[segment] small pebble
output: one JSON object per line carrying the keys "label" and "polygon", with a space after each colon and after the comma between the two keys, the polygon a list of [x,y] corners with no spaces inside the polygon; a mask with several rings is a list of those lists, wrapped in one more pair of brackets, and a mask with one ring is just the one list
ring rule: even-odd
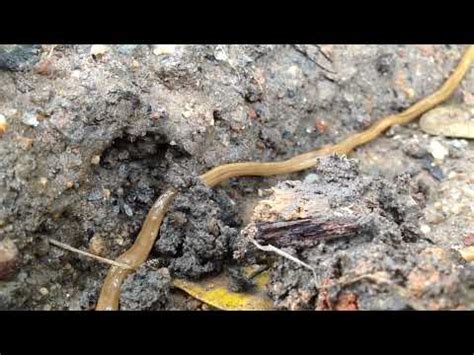
{"label": "small pebble", "polygon": [[134,214],[132,209],[128,204],[124,203],[123,206],[124,211],[127,216],[132,217]]}
{"label": "small pebble", "polygon": [[19,252],[16,246],[12,240],[8,239],[3,239],[0,243],[0,280],[4,280],[10,278],[15,272],[19,262]]}
{"label": "small pebble", "polygon": [[222,61],[226,61],[228,60],[228,56],[225,47],[222,45],[217,45],[214,51],[214,56],[216,60]]}
{"label": "small pebble", "polygon": [[185,214],[182,212],[177,211],[171,214],[170,215],[170,219],[171,219],[173,224],[180,225],[184,225],[187,221],[186,214]]}
{"label": "small pebble", "polygon": [[463,242],[464,246],[473,246],[474,244],[474,233],[468,235],[463,238]]}
{"label": "small pebble", "polygon": [[472,111],[467,107],[462,105],[458,106],[451,106],[439,107],[429,111],[420,118],[419,124],[421,129],[425,132],[432,135],[451,137],[474,138],[474,121],[472,118]]}
{"label": "small pebble", "polygon": [[428,148],[428,150],[433,157],[434,159],[442,161],[449,154],[449,150],[437,140],[432,140]]}
{"label": "small pebble", "polygon": [[305,183],[309,183],[309,184],[317,182],[319,179],[319,178],[317,174],[309,174],[305,177],[304,181]]}
{"label": "small pebble", "polygon": [[208,222],[208,232],[212,234],[212,235],[216,237],[219,236],[220,233],[220,229],[218,224],[217,219],[211,217],[209,221]]}
{"label": "small pebble", "polygon": [[191,110],[185,110],[187,111],[183,111],[182,114],[183,118],[189,118],[191,116],[192,112]]}
{"label": "small pebble", "polygon": [[[33,144],[34,140],[30,138],[21,136],[17,136],[15,139],[23,149],[27,150],[31,148]],[[0,129],[0,133],[1,135],[1,131]]]}
{"label": "small pebble", "polygon": [[38,239],[36,246],[34,250],[34,253],[38,256],[42,257],[48,254],[49,252],[50,247],[49,242],[47,238],[41,237],[43,238]]}
{"label": "small pebble", "polygon": [[89,247],[88,248],[91,253],[99,256],[103,256],[105,255],[107,251],[107,247],[106,242],[102,236],[98,234],[96,234],[90,239],[89,243]]}
{"label": "small pebble", "polygon": [[102,194],[105,199],[109,199],[111,196],[111,191],[108,189],[104,188],[103,191],[103,193]]}
{"label": "small pebble", "polygon": [[176,50],[176,45],[155,45],[153,50],[153,54],[157,55],[168,55],[173,54]]}
{"label": "small pebble", "polygon": [[205,303],[203,303],[201,307],[202,310],[205,311],[210,311],[211,309],[211,307]]}
{"label": "small pebble", "polygon": [[46,187],[46,186],[48,183],[48,179],[47,179],[44,177],[40,177],[38,181],[41,186],[42,187]]}
{"label": "small pebble", "polygon": [[79,70],[73,70],[71,74],[71,77],[78,79],[80,79],[81,73],[81,71]]}
{"label": "small pebble", "polygon": [[423,234],[427,234],[431,232],[431,228],[427,225],[422,225],[420,228],[420,229]]}
{"label": "small pebble", "polygon": [[458,149],[463,149],[467,147],[468,143],[466,140],[454,139],[450,141],[450,144],[453,148]]}
{"label": "small pebble", "polygon": [[28,112],[24,114],[22,118],[22,122],[27,125],[35,127],[38,126],[39,122],[37,119],[37,115],[30,112]]}
{"label": "small pebble", "polygon": [[136,59],[132,60],[131,65],[133,69],[138,69],[140,67],[140,63],[136,60],[134,60]]}
{"label": "small pebble", "polygon": [[2,136],[6,131],[8,127],[8,124],[6,118],[3,114],[0,114],[0,136]]}
{"label": "small pebble", "polygon": [[43,287],[39,289],[40,294],[44,296],[48,295],[49,293],[48,289],[44,287]]}
{"label": "small pebble", "polygon": [[451,206],[451,211],[454,215],[458,215],[462,212],[463,208],[464,207],[460,204],[455,204]]}
{"label": "small pebble", "polygon": [[121,45],[117,47],[119,53],[126,55],[131,55],[133,52],[138,46],[139,45]]}
{"label": "small pebble", "polygon": [[451,171],[450,173],[449,171],[447,178],[448,180],[452,180],[456,178],[458,175],[455,171]]}
{"label": "small pebble", "polygon": [[99,164],[101,159],[100,155],[96,155],[92,157],[91,160],[91,164],[93,165],[97,165]]}
{"label": "small pebble", "polygon": [[90,50],[90,54],[95,58],[99,58],[101,57],[108,52],[110,48],[108,46],[104,45],[92,45]]}
{"label": "small pebble", "polygon": [[443,213],[435,211],[430,211],[430,212],[426,214],[425,218],[428,223],[434,224],[438,224],[442,222],[446,219]]}

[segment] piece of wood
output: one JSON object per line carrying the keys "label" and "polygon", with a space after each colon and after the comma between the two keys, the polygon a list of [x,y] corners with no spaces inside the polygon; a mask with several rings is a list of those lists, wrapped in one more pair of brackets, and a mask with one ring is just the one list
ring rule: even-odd
{"label": "piece of wood", "polygon": [[329,219],[322,216],[312,216],[314,217],[287,221],[259,222],[255,223],[254,235],[252,237],[260,243],[265,244],[271,244],[277,247],[294,247],[303,248],[315,246],[322,240],[356,236],[362,227],[359,222],[360,218],[352,217],[342,217],[338,218],[334,217]]}

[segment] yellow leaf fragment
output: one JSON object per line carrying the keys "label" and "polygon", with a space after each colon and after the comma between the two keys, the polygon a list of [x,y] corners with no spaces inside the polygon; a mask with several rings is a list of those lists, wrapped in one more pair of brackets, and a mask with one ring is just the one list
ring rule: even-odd
{"label": "yellow leaf fragment", "polygon": [[224,273],[198,281],[190,281],[182,279],[173,279],[173,286],[187,293],[191,296],[198,300],[216,308],[222,310],[269,310],[273,308],[273,303],[266,293],[265,286],[269,278],[268,272],[263,272],[255,277],[255,286],[251,291],[239,293],[229,290],[229,281]]}

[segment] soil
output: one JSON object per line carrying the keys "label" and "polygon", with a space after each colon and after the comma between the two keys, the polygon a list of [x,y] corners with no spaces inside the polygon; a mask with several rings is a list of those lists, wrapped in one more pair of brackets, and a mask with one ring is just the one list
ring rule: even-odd
{"label": "soil", "polygon": [[[234,268],[246,261],[233,258],[244,244],[242,231],[251,221],[268,187],[281,187],[289,180],[308,193],[317,192],[329,198],[331,213],[368,193],[379,202],[374,223],[355,239],[323,242],[309,249],[292,251],[319,269],[322,284],[358,276],[365,266],[367,273],[384,273],[384,283],[367,280],[322,289],[315,286],[311,273],[282,258],[272,258],[269,292],[277,308],[290,309],[438,309],[473,308],[473,266],[462,261],[456,249],[462,248],[474,233],[473,215],[474,147],[472,141],[430,136],[420,131],[417,123],[390,129],[384,136],[357,150],[349,160],[329,158],[316,168],[296,174],[266,178],[237,178],[210,189],[200,184],[197,176],[213,167],[227,162],[280,160],[339,140],[351,133],[364,129],[380,117],[401,111],[438,88],[457,63],[465,46],[238,45],[163,46],[151,45],[115,45],[98,48],[85,45],[31,46],[0,45],[0,112],[9,126],[0,138],[0,242],[14,243],[17,254],[0,281],[0,309],[93,310],[107,266],[48,244],[48,237],[113,259],[132,244],[153,201],[171,184],[181,191],[165,219],[149,262],[123,284],[122,302],[127,309],[206,309],[202,304],[170,289],[170,279],[175,276],[197,279]],[[448,103],[452,105],[474,105],[474,72],[472,68]],[[249,246],[248,257],[269,258],[264,252],[255,253]],[[371,206],[360,204],[361,214]],[[443,147],[447,154],[438,154]]]}

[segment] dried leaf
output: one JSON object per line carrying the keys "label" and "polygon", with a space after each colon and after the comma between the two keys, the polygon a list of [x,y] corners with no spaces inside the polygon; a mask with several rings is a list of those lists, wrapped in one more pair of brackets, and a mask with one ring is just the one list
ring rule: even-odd
{"label": "dried leaf", "polygon": [[[173,286],[187,293],[191,296],[209,305],[221,310],[269,310],[273,308],[273,303],[266,293],[265,286],[269,278],[268,272],[263,272],[254,278],[255,286],[251,291],[239,293],[229,290],[229,281],[224,273],[195,282],[182,279],[173,279]],[[250,269],[245,270],[250,273]]]}

